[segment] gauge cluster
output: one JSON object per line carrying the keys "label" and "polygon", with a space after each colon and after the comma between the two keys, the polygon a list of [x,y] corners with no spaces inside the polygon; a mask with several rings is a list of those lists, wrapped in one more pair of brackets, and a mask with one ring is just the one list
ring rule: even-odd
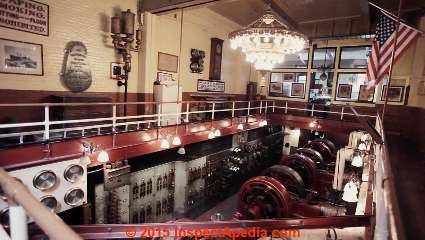
{"label": "gauge cluster", "polygon": [[[8,172],[10,175],[15,177],[23,183],[36,198],[48,208],[57,213],[62,212],[81,205],[87,201],[87,168],[80,164],[80,159],[75,159],[73,160],[65,161],[28,168]],[[7,225],[8,213],[7,204],[2,197],[0,200],[0,217],[1,223]]]}

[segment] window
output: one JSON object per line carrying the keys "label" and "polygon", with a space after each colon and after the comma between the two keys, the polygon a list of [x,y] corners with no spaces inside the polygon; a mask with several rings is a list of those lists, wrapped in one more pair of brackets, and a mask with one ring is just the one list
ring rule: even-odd
{"label": "window", "polygon": [[321,79],[321,75],[323,79],[323,73],[323,72],[313,72],[311,76],[311,81],[309,97],[309,101],[313,103],[325,104],[330,103],[330,102],[332,98],[332,88],[333,76],[333,72],[328,72],[324,73],[325,74],[327,78],[324,80]]}
{"label": "window", "polygon": [[350,101],[369,102],[373,101],[374,94],[374,90],[368,90],[365,83],[366,79],[366,73],[339,73],[337,81],[337,89],[336,96],[335,100],[342,101]]}
{"label": "window", "polygon": [[323,68],[333,69],[335,64],[336,48],[315,48],[313,52],[313,57],[312,68]]}
{"label": "window", "polygon": [[275,69],[288,68],[307,68],[309,57],[309,49],[305,49],[295,54],[289,54],[285,55],[285,57],[284,62],[275,66]]}
{"label": "window", "polygon": [[361,68],[367,68],[367,59],[369,52],[372,49],[368,46],[361,46],[357,47],[342,47],[341,50],[341,54],[340,59],[339,68],[346,68],[350,69]]}
{"label": "window", "polygon": [[272,72],[271,75],[269,89],[269,95],[272,96],[282,97],[301,98],[305,98],[305,89],[307,77],[307,73]]}

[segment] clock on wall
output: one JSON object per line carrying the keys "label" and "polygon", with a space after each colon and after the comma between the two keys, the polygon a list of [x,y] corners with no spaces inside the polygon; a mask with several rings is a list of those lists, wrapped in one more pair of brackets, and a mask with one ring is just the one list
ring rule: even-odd
{"label": "clock on wall", "polygon": [[211,46],[210,67],[210,71],[209,76],[210,80],[220,80],[221,78],[221,69],[222,57],[223,43],[224,41],[218,38],[211,38]]}

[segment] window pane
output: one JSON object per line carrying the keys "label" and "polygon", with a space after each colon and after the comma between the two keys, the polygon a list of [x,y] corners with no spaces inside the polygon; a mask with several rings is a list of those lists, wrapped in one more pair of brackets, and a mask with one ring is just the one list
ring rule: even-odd
{"label": "window pane", "polygon": [[343,101],[352,101],[369,102],[373,101],[373,97],[374,91],[368,91],[365,84],[366,78],[366,73],[339,73],[338,76],[337,85],[336,100]]}
{"label": "window pane", "polygon": [[285,59],[284,62],[275,66],[276,69],[283,68],[307,68],[309,51],[308,49],[305,49],[300,52],[295,54],[289,54],[285,55]]}
{"label": "window pane", "polygon": [[335,58],[336,48],[316,48],[315,50],[314,48],[313,59],[312,68],[321,68],[323,67],[332,69],[333,67],[334,69]]}
{"label": "window pane", "polygon": [[305,98],[305,89],[307,77],[307,73],[275,73],[271,73],[269,91],[269,95],[272,96],[282,97],[301,98]]}
{"label": "window pane", "polygon": [[331,102],[332,96],[332,90],[333,72],[329,72],[325,73],[327,78],[323,80],[319,77],[324,73],[320,72],[313,72],[311,78],[312,78],[312,82],[310,87],[309,100],[310,102],[315,103],[326,104]]}
{"label": "window pane", "polygon": [[340,68],[367,68],[367,56],[371,48],[367,46],[363,46],[359,47],[345,47],[341,48]]}

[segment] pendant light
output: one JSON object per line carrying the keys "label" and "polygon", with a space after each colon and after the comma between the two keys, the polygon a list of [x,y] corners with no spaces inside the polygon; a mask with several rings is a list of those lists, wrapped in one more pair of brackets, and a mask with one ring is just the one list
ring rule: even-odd
{"label": "pendant light", "polygon": [[353,180],[350,180],[344,187],[342,199],[343,200],[346,202],[354,203],[358,201],[358,196],[357,198],[358,190],[357,186]]}
{"label": "pendant light", "polygon": [[168,149],[170,148],[170,144],[168,140],[165,138],[163,138],[160,143],[160,148],[163,149]]}
{"label": "pendant light", "polygon": [[184,146],[182,146],[178,149],[177,153],[180,155],[185,155],[186,154],[186,150],[185,150]]}
{"label": "pendant light", "polygon": [[181,145],[181,141],[180,137],[176,135],[177,136],[174,136],[172,143],[174,146],[178,146]]}
{"label": "pendant light", "polygon": [[221,131],[218,129],[217,128],[214,132],[215,137],[220,137],[221,135]]}
{"label": "pendant light", "polygon": [[109,156],[107,152],[103,150],[99,152],[97,159],[98,162],[103,163],[109,162]]}

